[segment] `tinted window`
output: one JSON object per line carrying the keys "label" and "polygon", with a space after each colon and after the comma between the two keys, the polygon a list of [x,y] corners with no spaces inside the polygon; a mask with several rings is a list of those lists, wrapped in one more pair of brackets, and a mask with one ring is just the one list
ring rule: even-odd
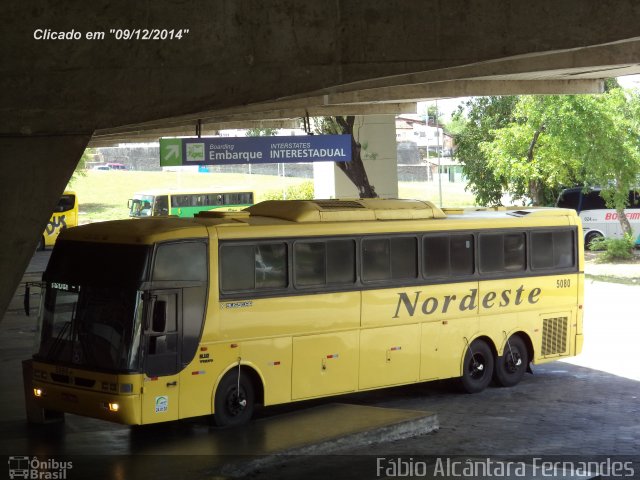
{"label": "tinted window", "polygon": [[350,284],[355,282],[355,240],[336,240],[327,242],[327,284]]}
{"label": "tinted window", "polygon": [[367,239],[362,242],[362,258],[363,280],[368,281],[384,280],[391,278],[390,263],[390,243],[388,239]]}
{"label": "tinted window", "polygon": [[63,212],[68,211],[73,209],[75,204],[75,195],[66,194],[68,195],[62,195],[59,201],[55,210],[57,212]]}
{"label": "tinted window", "polygon": [[260,289],[286,288],[287,284],[287,254],[286,243],[273,243],[271,244],[223,246],[221,250],[220,266],[221,270],[221,287],[224,292]]}
{"label": "tinted window", "polygon": [[473,235],[438,235],[438,236],[426,236],[423,241],[424,253],[424,271],[426,276],[431,277],[442,277],[452,275],[457,276],[474,274],[474,268]]}
{"label": "tinted window", "polygon": [[313,286],[351,284],[355,282],[355,242],[351,240],[334,240],[325,242],[297,242],[294,247],[295,275],[296,286]]}
{"label": "tinted window", "polygon": [[580,190],[576,189],[572,189],[563,191],[559,197],[557,204],[557,207],[564,208],[568,208],[576,210],[578,209],[581,195]]}
{"label": "tinted window", "polygon": [[296,243],[294,248],[295,268],[295,284],[298,286],[305,286],[324,285],[326,281],[326,246],[324,242],[314,242],[312,243]]}
{"label": "tinted window", "polygon": [[452,235],[450,238],[450,252],[451,274],[457,276],[466,275],[470,275],[474,273],[474,244],[473,235]]}
{"label": "tinted window", "polygon": [[159,245],[156,252],[152,280],[157,281],[206,281],[207,277],[207,261],[206,244],[203,242],[182,242],[180,243],[171,243]]}
{"label": "tinted window", "polygon": [[546,232],[533,232],[531,235],[531,260],[533,269],[568,268],[575,266],[574,236],[573,231],[567,230],[568,231]]}
{"label": "tinted window", "polygon": [[163,195],[161,196],[157,196],[155,200],[153,215],[168,215],[169,211],[168,202],[168,195]]}
{"label": "tinted window", "polygon": [[362,245],[362,257],[363,281],[373,281],[395,279],[417,278],[417,239],[413,237],[399,237],[401,238],[383,239],[364,239]]}
{"label": "tinted window", "polygon": [[480,234],[480,268],[483,273],[523,271],[526,265],[525,233],[520,233],[516,234]]}
{"label": "tinted window", "polygon": [[222,247],[220,255],[221,283],[221,287],[223,291],[231,291],[250,290],[255,288],[255,246],[251,245],[240,245],[236,246],[226,246]]}
{"label": "tinted window", "polygon": [[430,236],[423,239],[424,275],[431,277],[435,277],[448,276],[450,272],[449,257],[450,259],[449,240],[448,236]]}
{"label": "tinted window", "polygon": [[600,195],[598,191],[591,191],[583,195],[583,198],[581,208],[582,211],[586,210],[607,209],[604,199]]}

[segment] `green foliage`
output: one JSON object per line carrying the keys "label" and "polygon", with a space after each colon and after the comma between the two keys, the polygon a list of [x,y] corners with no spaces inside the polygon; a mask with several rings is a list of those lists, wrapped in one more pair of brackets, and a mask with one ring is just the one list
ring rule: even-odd
{"label": "green foliage", "polygon": [[494,140],[494,131],[506,126],[511,122],[513,113],[518,97],[510,96],[474,97],[455,111],[449,124],[451,133],[454,134],[457,149],[453,158],[463,163],[463,172],[468,180],[468,188],[475,195],[477,205],[500,205],[503,192],[506,188],[509,177],[495,171],[493,167],[489,165],[489,158],[480,148],[480,144]]}
{"label": "green foliage", "polygon": [[252,137],[267,136],[275,136],[277,133],[277,129],[273,128],[251,128],[253,129],[248,129],[246,132],[246,136]]}
{"label": "green foliage", "polygon": [[285,199],[290,200],[309,200],[314,198],[314,186],[312,181],[306,181],[298,185],[293,185],[288,187],[284,192],[281,190],[271,190],[265,193],[264,198],[266,200],[281,200]]}
{"label": "green foliage", "polygon": [[92,161],[95,153],[91,148],[86,148],[78,163],[74,172],[69,180],[69,186],[72,186],[75,181],[80,177],[86,176],[86,163]]}
{"label": "green foliage", "polygon": [[480,204],[498,204],[504,191],[514,198],[532,201],[536,205],[551,205],[562,187],[577,185],[602,186],[602,195],[609,207],[621,211],[625,208],[629,190],[637,186],[640,164],[640,97],[637,91],[627,91],[617,88],[616,81],[609,81],[604,95],[584,95],[501,97],[486,97],[472,100],[456,113],[453,120],[467,122],[455,138],[458,148],[456,158],[465,163],[464,173],[469,180],[469,187]]}
{"label": "green foliage", "polygon": [[626,234],[621,238],[599,238],[592,241],[589,248],[593,251],[604,251],[600,258],[600,261],[606,263],[614,261],[627,260],[633,258],[634,241],[632,235]]}

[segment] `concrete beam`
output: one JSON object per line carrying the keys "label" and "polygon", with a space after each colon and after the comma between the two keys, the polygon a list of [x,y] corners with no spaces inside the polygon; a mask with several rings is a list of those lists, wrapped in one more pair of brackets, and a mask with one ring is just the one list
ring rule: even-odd
{"label": "concrete beam", "polygon": [[[135,141],[137,136],[170,135],[194,135],[196,123],[201,120],[203,130],[217,130],[239,128],[252,128],[256,125],[263,129],[270,125],[283,125],[284,119],[290,119],[288,125],[294,122],[300,123],[300,119],[304,117],[317,117],[347,115],[357,115],[362,116],[384,114],[388,115],[417,113],[417,104],[412,102],[396,103],[391,102],[382,104],[346,105],[308,105],[304,108],[296,107],[273,109],[279,104],[273,103],[251,106],[253,111],[229,113],[203,112],[196,115],[191,115],[159,120],[142,124],[99,130],[95,132],[91,144],[109,138],[124,141]],[[327,97],[314,97],[319,101],[326,102]],[[296,128],[287,126],[272,128]],[[287,102],[295,104],[300,101]]]}
{"label": "concrete beam", "polygon": [[10,225],[5,223],[0,236],[0,319],[1,319],[44,231],[45,227],[89,140],[89,135],[52,137],[33,137],[29,138],[9,137],[0,138],[1,165],[3,170],[1,185],[2,194],[7,212],[12,212]]}
{"label": "concrete beam", "polygon": [[396,102],[401,100],[412,101],[452,97],[500,95],[549,94],[595,94],[603,92],[605,83],[601,80],[457,80],[453,81],[377,88],[365,90],[332,94],[327,95],[327,103],[332,104],[357,104],[375,102]]}
{"label": "concrete beam", "polygon": [[[533,55],[545,52],[576,50],[640,37],[640,3],[614,0],[539,0],[535,2],[514,2],[506,0],[461,0],[408,2],[404,0],[340,0],[332,2],[276,0],[266,3],[259,0],[194,0],[186,4],[180,0],[134,3],[111,0],[82,1],[72,0],[64,10],[54,8],[47,0],[27,0],[0,4],[0,57],[2,61],[0,80],[0,135],[80,133],[197,112],[222,109],[310,93],[385,78],[473,65],[479,69],[473,78],[492,74],[485,62],[509,57]],[[118,40],[109,30],[122,27],[188,29],[181,40],[152,41]],[[81,38],[73,41],[45,40],[33,34],[44,27],[56,32],[78,31]],[[638,63],[638,56],[625,62],[613,56],[604,60],[583,56],[583,68]],[[87,40],[87,32],[104,32],[103,40]],[[510,73],[502,67],[496,74]],[[572,66],[565,62],[559,68]]]}

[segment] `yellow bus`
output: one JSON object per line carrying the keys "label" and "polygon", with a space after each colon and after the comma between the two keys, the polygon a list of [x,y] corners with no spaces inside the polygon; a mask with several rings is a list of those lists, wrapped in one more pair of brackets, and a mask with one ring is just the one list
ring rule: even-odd
{"label": "yellow bus", "polygon": [[127,220],[88,225],[65,231],[53,250],[46,272],[36,353],[25,365],[30,406],[49,412],[67,412],[128,424],[148,424],[211,414],[219,426],[248,422],[256,404],[269,405],[455,377],[467,392],[481,392],[493,380],[500,386],[516,385],[531,365],[579,354],[582,347],[583,237],[577,212],[567,209],[517,209],[498,211],[444,211],[427,201],[370,199],[349,201],[331,200],[266,201],[239,212],[205,212],[194,218],[151,218],[143,222]]}
{"label": "yellow bus", "polygon": [[241,190],[228,187],[223,188],[217,188],[194,190],[150,190],[135,193],[132,199],[128,200],[129,217],[165,216],[172,215],[182,217],[192,217],[197,213],[204,210],[222,209],[227,210],[240,210],[254,204],[254,192]]}
{"label": "yellow bus", "polygon": [[47,247],[54,245],[58,236],[63,229],[78,226],[78,200],[74,191],[65,191],[59,200],[38,244],[38,250],[43,250]]}

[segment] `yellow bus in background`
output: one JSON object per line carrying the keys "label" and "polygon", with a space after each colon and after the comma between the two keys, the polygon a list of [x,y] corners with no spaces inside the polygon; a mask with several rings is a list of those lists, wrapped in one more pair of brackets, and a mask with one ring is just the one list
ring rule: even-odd
{"label": "yellow bus in background", "polygon": [[68,228],[78,226],[78,200],[74,191],[65,191],[58,202],[38,244],[38,250],[43,250],[47,247],[54,245],[60,232]]}
{"label": "yellow bus in background", "polygon": [[127,220],[88,225],[65,231],[55,247],[43,278],[46,284],[39,322],[38,345],[32,360],[25,362],[29,406],[49,412],[67,412],[128,424],[148,424],[211,414],[219,426],[248,422],[256,404],[268,405],[455,377],[468,393],[483,391],[492,380],[505,388],[518,384],[530,366],[578,354],[582,349],[583,237],[577,212],[567,209],[517,209],[497,211],[444,211],[427,201],[367,199],[346,201],[332,200],[266,201],[239,212],[205,212],[194,218],[152,218],[142,222]]}

